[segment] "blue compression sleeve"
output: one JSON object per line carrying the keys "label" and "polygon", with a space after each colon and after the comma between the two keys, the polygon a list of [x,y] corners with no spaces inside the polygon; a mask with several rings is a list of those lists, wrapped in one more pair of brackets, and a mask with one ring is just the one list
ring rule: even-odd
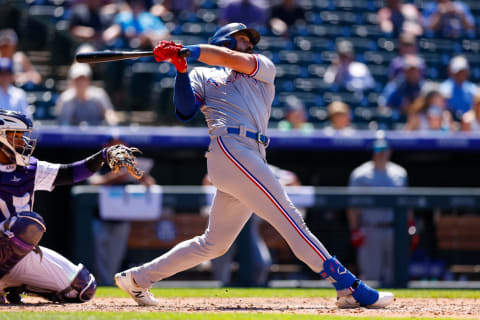
{"label": "blue compression sleeve", "polygon": [[175,112],[178,119],[182,121],[187,121],[192,119],[198,111],[202,103],[196,99],[194,95],[193,90],[190,83],[190,80],[187,73],[178,73],[175,80],[174,95],[174,100]]}
{"label": "blue compression sleeve", "polygon": [[190,51],[190,57],[186,59],[188,60],[198,60],[198,57],[199,59],[201,53],[201,49],[200,46],[196,45],[193,45],[189,46],[185,46],[186,49],[187,47]]}

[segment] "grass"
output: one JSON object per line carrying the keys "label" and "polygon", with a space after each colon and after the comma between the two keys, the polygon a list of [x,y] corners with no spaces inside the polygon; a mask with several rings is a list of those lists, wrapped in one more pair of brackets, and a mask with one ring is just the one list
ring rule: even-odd
{"label": "grass", "polygon": [[[183,319],[194,320],[264,320],[268,319],[283,320],[340,320],[367,319],[366,317],[356,316],[350,316],[290,314],[223,313],[182,313],[160,312],[92,312],[88,311],[80,312],[41,312],[21,311],[9,312],[1,309],[0,320],[48,320],[52,319],[69,320],[123,320],[148,319],[175,320]],[[253,289],[231,288],[200,289],[186,288],[153,288],[153,294],[159,297],[206,297],[225,298],[248,297],[277,297],[281,298],[294,297],[306,298],[315,297],[335,297],[335,291],[331,289],[273,289],[263,288]],[[418,289],[414,290],[404,289],[393,289],[394,294],[400,298],[448,298],[453,299],[466,298],[480,299],[480,291],[470,290],[436,290]],[[125,293],[114,287],[100,287],[97,292],[96,297],[128,297]],[[386,319],[405,320],[410,318],[367,317],[370,319]],[[452,318],[416,318],[414,319],[433,320],[451,319]]]}

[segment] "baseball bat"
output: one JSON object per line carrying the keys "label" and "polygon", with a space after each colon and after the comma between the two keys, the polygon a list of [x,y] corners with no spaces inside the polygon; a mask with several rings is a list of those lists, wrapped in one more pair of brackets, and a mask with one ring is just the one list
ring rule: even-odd
{"label": "baseball bat", "polygon": [[[78,53],[75,58],[77,62],[82,63],[95,63],[115,61],[121,60],[130,59],[153,56],[154,55],[152,51],[139,51],[135,52],[113,51],[96,51],[90,52]],[[187,48],[182,48],[178,53],[178,57],[186,58],[190,56],[190,50]]]}

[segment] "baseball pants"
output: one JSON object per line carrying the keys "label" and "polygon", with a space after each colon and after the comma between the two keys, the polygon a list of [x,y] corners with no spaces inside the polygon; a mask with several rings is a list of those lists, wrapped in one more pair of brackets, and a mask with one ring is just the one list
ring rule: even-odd
{"label": "baseball pants", "polygon": [[0,279],[0,290],[9,287],[17,287],[21,285],[25,285],[29,288],[42,289],[34,291],[56,292],[60,292],[68,287],[78,272],[81,267],[74,264],[61,255],[54,251],[45,247],[41,247],[43,257],[33,251],[27,254],[24,258],[20,260],[10,272]]}
{"label": "baseball pants", "polygon": [[208,226],[204,234],[178,244],[165,254],[141,266],[131,269],[134,278],[137,284],[142,287],[150,287],[152,283],[193,267],[207,260],[215,258],[225,253],[231,245],[253,212],[268,222],[281,234],[297,257],[308,265],[313,271],[318,272],[323,271],[323,262],[331,256],[318,239],[310,232],[301,215],[290,200],[281,185],[268,167],[259,145],[252,139],[233,136],[213,136],[207,154],[208,175],[217,190],[212,206]]}

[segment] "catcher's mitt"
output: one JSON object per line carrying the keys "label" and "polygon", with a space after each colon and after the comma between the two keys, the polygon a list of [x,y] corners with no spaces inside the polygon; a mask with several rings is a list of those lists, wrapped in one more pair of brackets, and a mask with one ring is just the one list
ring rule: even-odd
{"label": "catcher's mitt", "polygon": [[106,151],[106,159],[109,166],[112,172],[117,172],[122,167],[126,167],[131,175],[137,179],[142,178],[144,172],[139,170],[136,163],[134,153],[141,153],[140,149],[133,147],[127,147],[121,144],[117,144],[108,148]]}

